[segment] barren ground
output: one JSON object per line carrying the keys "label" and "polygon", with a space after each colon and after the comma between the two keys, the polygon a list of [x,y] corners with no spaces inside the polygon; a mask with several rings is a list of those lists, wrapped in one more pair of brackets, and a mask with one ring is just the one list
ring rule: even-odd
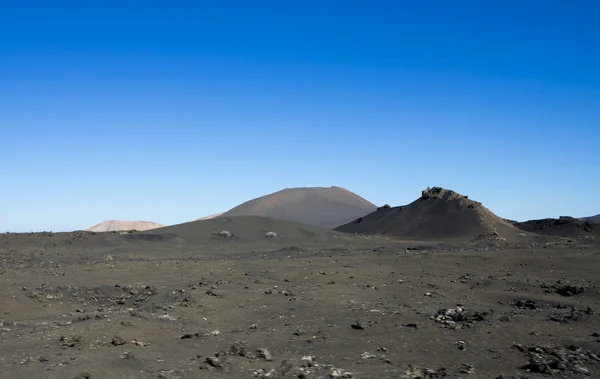
{"label": "barren ground", "polygon": [[350,239],[322,245],[298,242],[274,246],[271,242],[194,244],[176,239],[150,241],[130,239],[117,235],[66,234],[0,235],[0,378],[395,378],[483,378],[600,377],[600,288],[600,244],[588,241],[507,245],[486,248],[473,244],[397,241],[375,237]]}

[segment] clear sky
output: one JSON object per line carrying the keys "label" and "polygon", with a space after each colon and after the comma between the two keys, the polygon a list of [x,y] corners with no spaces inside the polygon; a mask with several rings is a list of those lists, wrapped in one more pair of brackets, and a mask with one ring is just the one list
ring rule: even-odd
{"label": "clear sky", "polygon": [[108,219],[147,220],[171,225],[228,209],[244,201],[288,187],[338,185],[346,188],[377,204],[402,205],[415,200],[426,186],[442,186],[470,196],[501,216],[519,220],[567,215],[584,216],[600,213],[600,1],[519,0],[341,1],[226,1],[57,1],[0,0],[0,231],[79,230]]}

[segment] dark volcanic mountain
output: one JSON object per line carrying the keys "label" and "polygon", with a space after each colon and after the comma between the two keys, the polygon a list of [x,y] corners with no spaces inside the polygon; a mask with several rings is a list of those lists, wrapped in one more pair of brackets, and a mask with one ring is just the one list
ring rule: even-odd
{"label": "dark volcanic mountain", "polygon": [[494,237],[512,239],[516,238],[521,232],[512,225],[494,214],[478,202],[473,201],[451,190],[435,187],[424,190],[421,197],[408,205],[390,208],[382,207],[375,212],[340,227],[335,230],[352,233],[377,234],[393,237],[428,239],[452,238],[469,239],[477,238],[481,235],[488,235]]}
{"label": "dark volcanic mountain", "polygon": [[579,220],[595,223],[600,223],[600,214],[597,215],[588,217],[579,218],[581,219]]}
{"label": "dark volcanic mountain", "polygon": [[219,218],[238,216],[260,216],[283,220],[292,221],[314,226],[331,229],[373,212],[378,207],[359,196],[345,189],[338,187],[308,187],[306,188],[288,188],[244,203],[222,214]]}
{"label": "dark volcanic mountain", "polygon": [[593,236],[600,236],[600,225],[590,222],[566,216],[562,216],[557,219],[549,218],[547,219],[533,220],[517,223],[514,225],[523,230],[534,233],[552,236],[570,237]]}

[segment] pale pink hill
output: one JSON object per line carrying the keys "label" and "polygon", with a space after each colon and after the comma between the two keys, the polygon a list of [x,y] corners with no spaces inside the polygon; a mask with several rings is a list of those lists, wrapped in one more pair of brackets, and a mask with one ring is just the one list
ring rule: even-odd
{"label": "pale pink hill", "polygon": [[87,229],[87,231],[100,232],[125,231],[133,230],[142,231],[154,229],[164,227],[164,225],[158,223],[146,221],[132,221],[112,220],[108,220],[95,225]]}

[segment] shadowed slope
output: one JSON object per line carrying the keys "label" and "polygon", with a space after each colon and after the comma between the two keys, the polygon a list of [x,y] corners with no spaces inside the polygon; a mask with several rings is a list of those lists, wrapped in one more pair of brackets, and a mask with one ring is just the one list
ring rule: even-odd
{"label": "shadowed slope", "polygon": [[224,213],[219,217],[246,216],[260,216],[302,223],[309,225],[331,229],[374,211],[376,206],[359,196],[345,189],[338,187],[309,187],[307,188],[291,188],[248,201]]}

